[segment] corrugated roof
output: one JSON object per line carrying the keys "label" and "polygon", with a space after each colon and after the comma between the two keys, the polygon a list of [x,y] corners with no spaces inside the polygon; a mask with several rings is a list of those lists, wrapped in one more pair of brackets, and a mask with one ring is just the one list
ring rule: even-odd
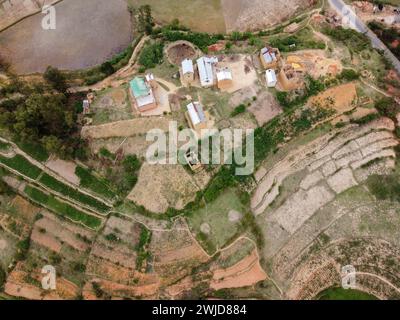
{"label": "corrugated roof", "polygon": [[213,64],[217,63],[218,62],[218,58],[214,57],[209,58],[207,57],[202,57],[197,60],[197,64],[199,73],[200,81],[202,86],[210,86],[214,84],[214,79]]}
{"label": "corrugated roof", "polygon": [[192,60],[188,59],[186,59],[182,61],[182,72],[183,74],[190,73],[194,73],[194,69]]}
{"label": "corrugated roof", "polygon": [[266,48],[261,49],[261,53],[266,63],[270,63],[277,60],[276,58],[276,54],[270,50],[271,49],[264,47]]}
{"label": "corrugated roof", "polygon": [[193,125],[197,125],[198,124],[206,121],[206,118],[202,106],[199,102],[195,102],[187,105],[187,109],[191,120]]}

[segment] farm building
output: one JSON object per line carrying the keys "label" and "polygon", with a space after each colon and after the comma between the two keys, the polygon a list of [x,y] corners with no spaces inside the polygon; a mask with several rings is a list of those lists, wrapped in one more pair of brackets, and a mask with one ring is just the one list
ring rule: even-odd
{"label": "farm building", "polygon": [[216,77],[217,75],[217,85],[219,89],[226,89],[233,86],[233,79],[231,70],[229,68],[225,67],[225,68],[217,70]]}
{"label": "farm building", "polygon": [[279,62],[280,58],[280,53],[278,49],[267,47],[262,48],[260,54],[260,59],[262,64],[265,69],[277,69],[278,67]]}
{"label": "farm building", "polygon": [[267,86],[271,88],[276,86],[277,83],[277,79],[275,71],[272,69],[268,69],[266,72],[266,78]]}
{"label": "farm building", "polygon": [[206,113],[204,112],[203,107],[199,102],[193,102],[189,104],[188,103],[187,108],[186,117],[188,121],[191,128],[195,130],[204,129],[208,128],[207,127],[208,118]]}
{"label": "farm building", "polygon": [[181,66],[181,79],[182,83],[190,84],[191,83],[194,81],[194,68],[192,60],[188,59],[186,59],[182,61]]}
{"label": "farm building", "polygon": [[130,92],[135,101],[138,111],[142,112],[154,109],[158,106],[157,105],[156,100],[151,85],[152,81],[151,76],[147,77],[146,78],[140,77],[135,77],[130,83]]}
{"label": "farm building", "polygon": [[210,87],[214,85],[215,84],[215,80],[214,65],[219,62],[217,57],[202,57],[197,60],[197,65],[199,74],[200,82],[202,87]]}

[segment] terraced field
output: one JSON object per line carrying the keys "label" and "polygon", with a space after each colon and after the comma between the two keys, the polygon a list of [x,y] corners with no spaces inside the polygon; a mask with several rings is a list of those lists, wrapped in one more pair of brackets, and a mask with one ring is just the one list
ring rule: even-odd
{"label": "terraced field", "polygon": [[253,194],[251,207],[263,232],[266,243],[262,255],[266,260],[267,270],[287,297],[293,299],[313,299],[322,290],[340,284],[341,278],[340,272],[342,266],[350,264],[357,269],[358,288],[382,299],[399,296],[400,279],[398,267],[399,225],[399,203],[376,199],[367,185],[372,175],[389,175],[398,169],[395,162],[396,156],[394,149],[400,143],[393,133],[395,126],[391,120],[382,118],[362,126],[350,125],[318,136],[306,144],[296,146],[297,140],[293,141],[274,157],[274,162],[268,161],[268,165],[259,169],[258,185]]}

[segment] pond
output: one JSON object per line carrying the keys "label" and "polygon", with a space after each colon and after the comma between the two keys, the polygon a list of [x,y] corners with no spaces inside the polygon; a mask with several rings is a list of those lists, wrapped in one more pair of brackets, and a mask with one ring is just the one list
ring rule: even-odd
{"label": "pond", "polygon": [[130,15],[127,9],[127,0],[63,0],[55,6],[56,12],[56,30],[44,30],[41,25],[44,17],[42,13],[29,17],[6,30],[0,33],[0,53],[12,64],[13,70],[19,74],[26,74],[44,71],[48,65],[64,69],[74,70],[93,66],[101,63],[127,47],[132,40],[132,31]]}

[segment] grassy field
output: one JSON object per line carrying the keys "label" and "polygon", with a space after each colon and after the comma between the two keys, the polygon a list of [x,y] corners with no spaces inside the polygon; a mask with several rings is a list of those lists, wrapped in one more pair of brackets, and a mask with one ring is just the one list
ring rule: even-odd
{"label": "grassy field", "polygon": [[58,214],[79,223],[81,223],[86,226],[93,229],[97,229],[101,224],[101,220],[98,218],[87,214],[65,203],[60,201],[54,197],[46,194],[36,188],[29,186],[27,186],[24,191],[32,200],[48,208]]}
{"label": "grassy field", "polygon": [[[192,213],[188,218],[189,225],[196,234],[198,238],[209,252],[213,252],[218,247],[222,247],[230,240],[234,237],[238,229],[239,222],[233,222],[229,221],[228,215],[231,210],[234,210],[240,213],[244,214],[244,208],[234,190],[229,189],[213,202],[208,204],[204,207]],[[210,230],[209,234],[206,234],[201,231],[201,225],[206,224],[210,225]]]}
{"label": "grassy field", "polygon": [[80,178],[80,186],[87,189],[92,191],[101,196],[103,196],[108,199],[112,199],[115,195],[105,180],[101,180],[93,175],[89,170],[79,166],[77,166],[75,171],[76,175]]}
{"label": "grassy field", "polygon": [[172,0],[168,1],[162,0],[128,0],[129,4],[136,6],[147,4],[151,5],[156,22],[168,23],[175,19],[179,19],[180,23],[185,26],[190,28],[195,31],[215,33],[225,33],[225,22],[222,11],[220,0]]}
{"label": "grassy field", "polygon": [[66,185],[52,177],[47,174],[43,174],[39,181],[39,182],[53,190],[80,203],[81,203],[103,213],[108,211],[109,208],[101,202],[72,188]]}
{"label": "grassy field", "polygon": [[22,142],[17,142],[18,147],[27,154],[31,156],[33,158],[41,162],[45,162],[49,158],[49,154],[43,146],[39,144],[28,143]]}
{"label": "grassy field", "polygon": [[17,155],[12,158],[8,158],[0,156],[0,162],[28,177],[35,180],[38,178],[42,171],[41,169],[30,163],[27,159],[20,155]]}
{"label": "grassy field", "polygon": [[374,296],[369,294],[358,290],[338,288],[329,288],[318,295],[317,299],[320,300],[376,300],[378,299]]}

